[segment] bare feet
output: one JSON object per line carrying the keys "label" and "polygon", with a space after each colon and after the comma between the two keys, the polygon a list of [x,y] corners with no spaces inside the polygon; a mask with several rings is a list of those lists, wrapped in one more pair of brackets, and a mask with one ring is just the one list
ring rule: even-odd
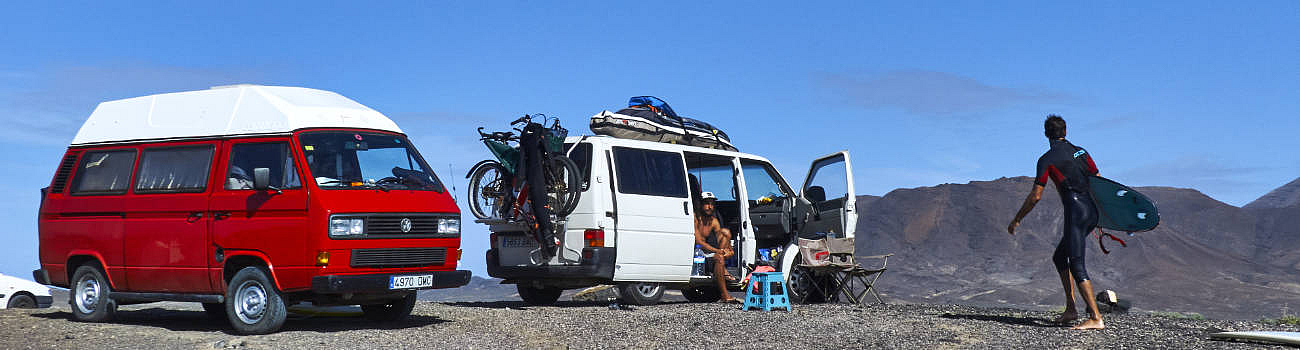
{"label": "bare feet", "polygon": [[1071,328],[1071,329],[1078,330],[1103,329],[1105,328],[1104,323],[1101,319],[1092,319],[1090,318],[1082,323]]}
{"label": "bare feet", "polygon": [[1078,319],[1078,314],[1074,311],[1067,311],[1060,314],[1057,318],[1053,320],[1054,323],[1059,324],[1067,324],[1072,322]]}

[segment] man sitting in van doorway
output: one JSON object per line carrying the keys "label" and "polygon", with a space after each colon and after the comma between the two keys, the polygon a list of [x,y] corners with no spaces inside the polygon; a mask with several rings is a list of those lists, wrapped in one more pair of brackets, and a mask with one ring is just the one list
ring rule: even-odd
{"label": "man sitting in van doorway", "polygon": [[701,199],[697,204],[695,220],[695,241],[705,252],[713,255],[711,259],[713,266],[713,275],[724,303],[740,302],[727,292],[727,283],[737,281],[734,277],[729,275],[726,269],[726,260],[735,255],[731,247],[731,232],[722,226],[716,216],[715,208],[716,196],[711,192],[701,192]]}

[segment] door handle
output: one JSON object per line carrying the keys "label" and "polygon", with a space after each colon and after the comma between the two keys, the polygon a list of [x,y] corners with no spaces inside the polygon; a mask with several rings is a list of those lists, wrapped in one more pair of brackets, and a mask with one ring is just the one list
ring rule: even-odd
{"label": "door handle", "polygon": [[213,214],[213,218],[216,220],[222,220],[230,217],[232,213],[226,212],[217,212]]}
{"label": "door handle", "polygon": [[193,219],[201,219],[203,216],[203,212],[192,212],[188,217],[188,218]]}
{"label": "door handle", "polygon": [[683,206],[684,214],[688,216],[690,215],[689,206],[688,207],[689,203],[687,202],[683,202]]}

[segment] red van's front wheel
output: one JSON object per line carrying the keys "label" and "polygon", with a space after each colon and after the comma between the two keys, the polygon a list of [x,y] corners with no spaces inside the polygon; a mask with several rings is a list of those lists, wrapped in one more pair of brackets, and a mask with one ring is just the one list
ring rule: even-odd
{"label": "red van's front wheel", "polygon": [[277,331],[283,324],[287,315],[286,307],[280,293],[271,282],[265,271],[258,267],[244,267],[231,280],[226,295],[226,309],[229,320],[237,332],[244,334],[264,334]]}

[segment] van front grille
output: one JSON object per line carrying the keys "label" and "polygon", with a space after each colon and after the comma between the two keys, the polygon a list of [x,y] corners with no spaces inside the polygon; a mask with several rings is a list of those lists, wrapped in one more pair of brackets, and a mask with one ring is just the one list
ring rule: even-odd
{"label": "van front grille", "polygon": [[[426,235],[433,235],[437,234],[439,216],[429,215],[406,215],[402,216],[388,215],[374,215],[366,217],[366,233],[370,235],[383,234]],[[411,229],[407,232],[403,232],[401,222],[404,219],[409,219],[411,223]]]}
{"label": "van front grille", "polygon": [[435,248],[395,248],[373,249],[352,249],[350,267],[413,267],[441,265],[446,261],[446,248],[442,247]]}

